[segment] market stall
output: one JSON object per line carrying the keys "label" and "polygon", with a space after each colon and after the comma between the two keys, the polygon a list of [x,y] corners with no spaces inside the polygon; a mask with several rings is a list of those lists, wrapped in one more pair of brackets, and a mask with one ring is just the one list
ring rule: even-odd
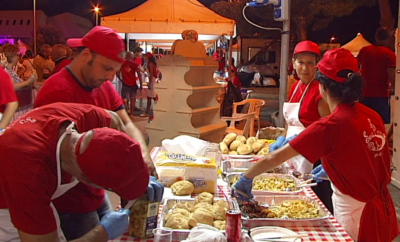
{"label": "market stall", "polygon": [[[273,223],[266,222],[266,220],[258,219],[242,219],[242,227],[250,229],[250,228],[269,225],[277,226],[288,229],[296,234],[301,234],[303,238],[293,239],[289,241],[302,241],[306,242],[310,241],[353,241],[336,219],[329,212],[315,194],[310,187],[306,187],[296,194],[298,196],[303,196],[313,201],[318,207],[322,209],[321,214],[322,218],[314,220],[285,220],[269,220]],[[227,179],[222,179],[221,174],[217,180],[217,188],[214,194],[214,199],[225,200],[230,191]],[[125,233],[124,235],[111,241],[117,242],[128,241],[154,241],[154,238],[142,239],[133,237],[128,234],[130,233]],[[188,200],[188,196],[183,197],[179,196],[175,196],[171,194],[169,188],[166,188],[163,205],[168,206],[168,200]],[[182,233],[182,230],[175,230],[173,234],[173,241],[180,241],[189,234],[189,231]],[[164,209],[162,204],[159,209],[158,222],[158,227],[163,227],[164,223],[166,209]],[[155,147],[150,154],[155,162],[160,153],[165,152],[163,148],[159,147]],[[290,173],[294,170],[287,162],[281,170]],[[226,171],[222,164],[226,160],[228,159],[228,156],[221,156],[222,158],[221,168]],[[199,194],[192,194],[189,197],[195,198]],[[246,241],[244,238],[242,241]]]}

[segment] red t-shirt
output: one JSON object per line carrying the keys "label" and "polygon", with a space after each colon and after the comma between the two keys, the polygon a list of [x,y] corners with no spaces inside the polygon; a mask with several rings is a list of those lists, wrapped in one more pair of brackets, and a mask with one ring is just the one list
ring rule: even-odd
{"label": "red t-shirt", "polygon": [[53,75],[54,74],[58,72],[65,67],[69,65],[72,61],[72,59],[64,59],[60,62],[58,64],[57,62],[53,71]]}
{"label": "red t-shirt", "polygon": [[[323,166],[333,184],[343,193],[363,202],[367,202],[362,217],[360,228],[360,241],[391,241],[398,235],[398,227],[396,215],[387,186],[391,181],[391,159],[384,125],[381,118],[376,112],[357,102],[354,107],[344,104],[338,105],[332,114],[315,122],[302,132],[296,138],[289,142],[292,147],[311,162],[316,162],[320,157]],[[392,214],[386,217],[387,212]],[[386,202],[386,205],[381,204]]]}
{"label": "red t-shirt", "polygon": [[[81,103],[90,104],[112,111],[117,111],[124,108],[121,97],[119,95],[112,84],[108,81],[103,83],[99,88],[89,89],[81,85],[69,71],[68,68],[64,68],[59,72],[51,76],[44,84],[38,93],[33,107],[39,107],[48,104],[56,102]],[[91,187],[81,183],[79,183],[66,194],[54,200],[54,204],[58,211],[64,213],[84,213],[94,211],[100,207],[104,201],[104,190]]]}
{"label": "red t-shirt", "polygon": [[[8,208],[12,216],[12,221],[15,227],[27,233],[34,234],[46,234],[57,230],[56,222],[50,205],[52,196],[56,188],[57,183],[56,164],[56,148],[59,136],[59,126],[66,121],[74,121],[79,132],[83,132],[100,127],[110,127],[112,117],[103,109],[91,105],[67,103],[54,103],[33,110],[9,125],[3,134],[0,134],[0,180],[1,184],[0,191],[0,209]],[[62,172],[63,182],[69,182],[72,177],[68,174]]]}
{"label": "red t-shirt", "polygon": [[139,66],[142,66],[143,64],[143,58],[141,57],[135,57],[133,61],[135,63]]}
{"label": "red t-shirt", "polygon": [[232,84],[236,87],[240,89],[242,88],[241,82],[239,78],[235,75],[232,81]]}
{"label": "red t-shirt", "polygon": [[394,52],[387,47],[374,45],[370,45],[362,48],[359,53],[357,57],[359,62],[361,66],[361,73],[364,80],[363,96],[368,97],[389,97],[389,77],[387,69],[392,67],[396,67],[396,56]]}
{"label": "red t-shirt", "polygon": [[18,99],[15,92],[12,79],[9,75],[4,69],[0,67],[0,113],[4,113],[6,106],[7,103],[18,101]]}
{"label": "red t-shirt", "polygon": [[[321,117],[318,111],[318,103],[322,97],[321,97],[319,89],[319,82],[315,80],[309,84],[308,89],[303,98],[300,108],[299,115],[299,119],[304,126],[307,127],[317,120],[321,118]],[[301,99],[301,98],[307,87],[308,86],[304,84],[300,81],[295,82],[292,86],[288,96],[288,100],[292,103],[298,103]],[[298,84],[299,86],[297,90],[295,94],[294,91],[296,88]]]}
{"label": "red t-shirt", "polygon": [[139,65],[133,61],[125,60],[121,67],[122,77],[122,83],[128,86],[136,86],[137,84],[136,82],[138,78],[136,75],[136,72],[139,67]]}

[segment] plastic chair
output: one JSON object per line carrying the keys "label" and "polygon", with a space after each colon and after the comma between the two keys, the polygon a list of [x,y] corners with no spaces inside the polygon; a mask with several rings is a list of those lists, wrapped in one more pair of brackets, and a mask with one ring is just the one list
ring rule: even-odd
{"label": "plastic chair", "polygon": [[[265,105],[267,101],[260,99],[245,99],[244,101],[238,102],[233,103],[233,112],[231,117],[221,117],[222,120],[226,121],[230,121],[230,125],[226,129],[226,133],[234,133],[248,137],[251,136],[255,136],[256,133],[254,129],[254,122],[257,121],[258,123],[258,130],[260,126],[260,115],[261,107]],[[235,125],[238,121],[241,122],[245,122],[242,130]],[[242,110],[239,114],[238,109],[239,106],[243,106]]]}

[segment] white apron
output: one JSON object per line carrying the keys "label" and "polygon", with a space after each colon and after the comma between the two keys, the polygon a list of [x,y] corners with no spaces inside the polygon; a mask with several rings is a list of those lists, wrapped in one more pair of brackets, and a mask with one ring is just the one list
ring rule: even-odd
{"label": "white apron", "polygon": [[[283,107],[283,111],[284,117],[288,126],[287,129],[286,138],[292,137],[294,135],[301,133],[305,128],[300,121],[299,116],[300,106],[303,99],[311,83],[311,81],[307,86],[298,103],[290,103],[292,97],[288,102],[284,102]],[[291,158],[290,160],[295,169],[303,174],[309,174],[312,169],[313,164],[302,156],[298,154],[298,156]],[[300,85],[297,85],[293,93],[292,98],[298,90]]]}
{"label": "white apron", "polygon": [[[57,187],[54,193],[51,198],[52,200],[62,195],[66,192],[73,187],[78,184],[79,181],[75,178],[69,183],[65,184],[61,184],[61,172],[60,147],[62,142],[67,134],[71,134],[74,130],[72,128],[74,125],[73,121],[66,129],[66,130],[59,139],[57,145],[56,153],[57,167]],[[18,231],[14,226],[11,221],[10,213],[8,209],[0,209],[0,242],[20,242]],[[59,218],[55,208],[52,202],[50,205],[53,211],[54,216],[56,220],[57,226],[57,231],[59,236],[60,242],[67,242],[61,230]]]}
{"label": "white apron", "polygon": [[360,222],[363,210],[365,206],[366,202],[361,202],[349,196],[342,193],[334,186],[331,181],[331,185],[333,192],[332,197],[333,207],[335,212],[335,216],[338,221],[343,227],[353,240],[357,241],[359,232]]}

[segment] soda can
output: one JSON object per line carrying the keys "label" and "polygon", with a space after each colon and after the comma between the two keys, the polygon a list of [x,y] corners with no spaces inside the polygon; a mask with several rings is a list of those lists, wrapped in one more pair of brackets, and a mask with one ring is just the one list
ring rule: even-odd
{"label": "soda can", "polygon": [[228,210],[226,214],[226,230],[227,242],[240,242],[241,240],[241,211],[239,210]]}

